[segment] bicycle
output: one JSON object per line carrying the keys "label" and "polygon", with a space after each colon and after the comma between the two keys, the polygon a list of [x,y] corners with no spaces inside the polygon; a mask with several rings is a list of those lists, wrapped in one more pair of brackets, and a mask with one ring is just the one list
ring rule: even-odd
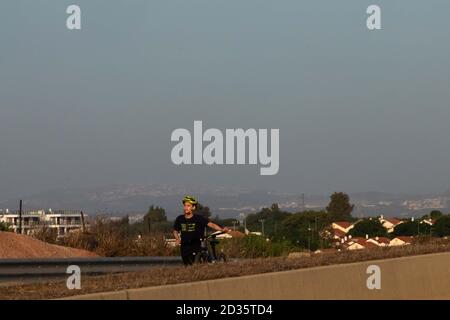
{"label": "bicycle", "polygon": [[201,249],[196,255],[195,259],[195,263],[207,263],[226,262],[227,260],[226,256],[222,249],[218,255],[216,252],[216,247],[219,241],[216,237],[221,234],[226,233],[222,231],[218,231],[211,234],[201,240]]}

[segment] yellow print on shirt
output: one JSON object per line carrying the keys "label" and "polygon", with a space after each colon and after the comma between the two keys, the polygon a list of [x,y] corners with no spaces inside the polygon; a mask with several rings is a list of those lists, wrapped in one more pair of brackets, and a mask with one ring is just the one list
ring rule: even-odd
{"label": "yellow print on shirt", "polygon": [[194,223],[189,223],[185,224],[181,224],[181,231],[184,232],[192,232],[196,230],[196,224]]}

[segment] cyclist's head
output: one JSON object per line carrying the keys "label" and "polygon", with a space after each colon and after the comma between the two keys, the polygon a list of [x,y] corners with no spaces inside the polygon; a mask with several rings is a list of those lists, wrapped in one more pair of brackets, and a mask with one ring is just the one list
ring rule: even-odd
{"label": "cyclist's head", "polygon": [[184,208],[184,213],[187,214],[191,213],[192,212],[196,209],[198,203],[196,199],[192,196],[187,195],[187,196],[184,197],[182,201]]}

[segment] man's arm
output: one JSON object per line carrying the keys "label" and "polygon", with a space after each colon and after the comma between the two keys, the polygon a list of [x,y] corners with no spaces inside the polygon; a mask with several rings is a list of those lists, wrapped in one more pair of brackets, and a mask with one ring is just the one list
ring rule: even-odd
{"label": "man's arm", "polygon": [[181,241],[180,235],[179,234],[177,230],[173,230],[173,234],[176,240],[176,245],[180,245]]}
{"label": "man's arm", "polygon": [[178,217],[177,217],[174,222],[173,231],[174,238],[176,239],[176,244],[177,246],[181,244],[180,232],[181,228],[180,222]]}
{"label": "man's arm", "polygon": [[215,230],[220,231],[227,232],[230,230],[226,227],[223,228],[214,223],[210,221],[207,225],[209,227]]}

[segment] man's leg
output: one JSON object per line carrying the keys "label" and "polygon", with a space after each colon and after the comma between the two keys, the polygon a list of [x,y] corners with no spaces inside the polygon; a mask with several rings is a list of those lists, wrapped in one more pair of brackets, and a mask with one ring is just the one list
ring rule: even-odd
{"label": "man's leg", "polygon": [[185,255],[180,256],[182,257],[182,260],[185,266],[189,265],[189,262],[188,257],[189,256]]}
{"label": "man's leg", "polygon": [[195,254],[191,252],[190,253],[186,253],[182,255],[182,259],[185,266],[191,265],[193,264],[195,259]]}

